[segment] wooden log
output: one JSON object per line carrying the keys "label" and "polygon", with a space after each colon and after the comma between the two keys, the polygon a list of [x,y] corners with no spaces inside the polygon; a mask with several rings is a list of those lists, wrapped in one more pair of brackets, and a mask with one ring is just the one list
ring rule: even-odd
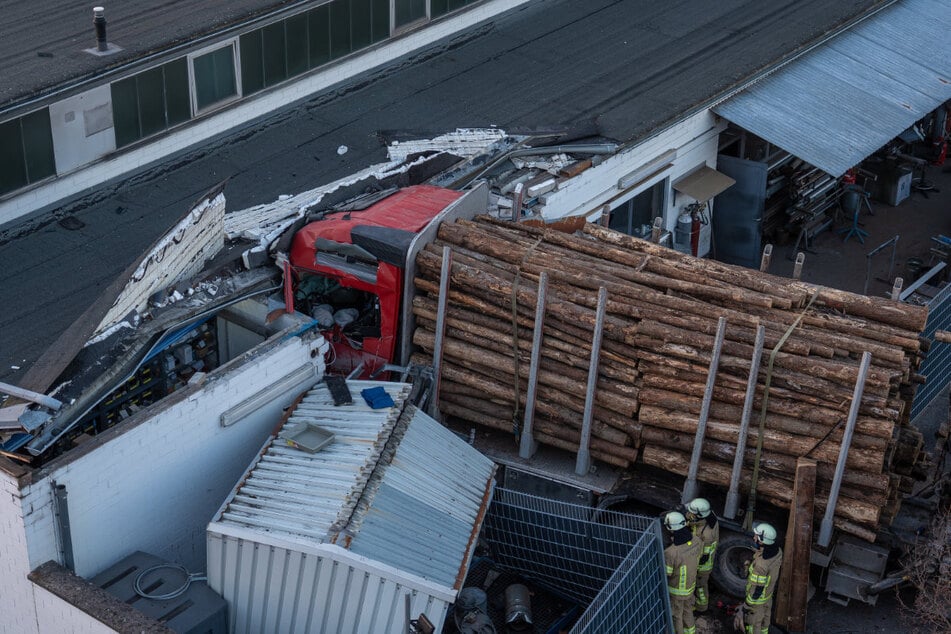
{"label": "wooden log", "polygon": [[[440,401],[440,408],[445,403],[450,403],[466,409],[473,418],[468,418],[460,413],[454,414],[465,420],[508,432],[513,432],[511,418],[506,416],[507,408],[483,399],[468,397],[450,393]],[[580,432],[574,429],[538,417],[534,422],[533,429],[538,432],[576,444],[580,444]],[[637,450],[629,447],[617,444],[594,437],[590,439],[590,447],[596,450],[630,462],[637,459]]]}
{"label": "wooden log", "polygon": [[[865,296],[762,273],[755,275],[748,269],[736,267],[736,286],[742,286],[749,281],[742,278],[756,278],[761,282],[768,284],[770,289],[784,288],[788,291],[801,293],[802,297],[809,297],[818,292],[818,301],[831,308],[878,322],[917,332],[923,331],[927,320],[927,307],[914,306],[872,296]],[[651,251],[656,255],[668,255],[644,244],[636,244],[630,237],[599,226],[589,224],[582,228],[584,232],[610,244],[629,246],[638,250]],[[724,273],[728,272],[727,265],[721,265],[718,270]]]}
{"label": "wooden log", "polygon": [[[850,399],[837,401],[835,408],[821,399],[808,394],[796,393],[771,387],[767,408],[768,412],[797,418],[826,426],[836,425],[849,411]],[[702,382],[698,388],[697,381],[682,380],[652,373],[642,376],[642,386],[678,393],[686,396],[703,397]],[[864,417],[886,421],[882,423],[886,427],[876,433],[872,428],[862,430],[866,433],[883,437],[891,437],[894,425],[888,426],[887,421],[894,421],[898,413],[893,410],[879,410],[867,406],[867,401],[863,398],[860,414]],[[745,395],[744,391],[723,387],[716,385],[714,393],[715,400],[736,405],[742,405]],[[762,386],[754,401],[755,411],[762,411]]]}
{"label": "wooden log", "polygon": [[[843,495],[872,504],[881,505],[886,503],[889,492],[889,476],[882,474],[874,474],[850,469],[845,471],[841,490]],[[685,433],[657,428],[646,425],[642,427],[641,437],[642,443],[646,446],[657,446],[684,452],[692,452],[693,437]],[[760,467],[764,472],[786,479],[792,479],[798,457],[770,451],[763,451],[760,456]],[[732,464],[735,453],[735,445],[707,438],[702,446],[702,454],[705,460],[710,459],[725,464]],[[825,475],[819,479],[819,490],[827,495],[830,490],[834,472],[834,464],[826,462],[817,462],[819,470]],[[755,448],[749,446],[744,457],[744,465],[751,470],[755,459]]]}
{"label": "wooden log", "polygon": [[[474,362],[486,368],[493,369],[496,373],[503,372],[514,378],[516,370],[514,361],[510,356],[494,353],[485,349],[466,346],[453,339],[445,339],[443,351],[444,355],[460,361]],[[633,398],[604,390],[599,390],[595,398],[597,403],[605,408],[627,417],[633,417],[638,408],[637,401]],[[577,392],[578,384],[567,376],[549,371],[541,371],[538,377],[539,385],[545,385],[569,394]],[[434,347],[435,339],[433,334],[418,328],[413,337],[413,342],[431,354]],[[529,371],[528,363],[519,364],[519,377],[527,379]]]}
{"label": "wooden log", "polygon": [[[505,420],[510,421],[512,426],[520,425],[522,420],[521,414],[524,410],[524,395],[522,399],[522,408],[518,410],[519,416],[514,420],[516,412],[514,408],[512,399],[500,394],[506,392],[505,386],[497,386],[491,393],[487,391],[479,395],[464,392],[456,382],[446,381],[447,389],[446,393],[454,395],[454,402],[460,402],[458,397],[475,398],[492,403],[492,412]],[[565,408],[555,407],[547,401],[536,404],[536,419],[544,419],[567,429],[579,430],[581,426],[581,415]],[[616,447],[622,448],[632,444],[632,440],[627,434],[603,425],[603,420],[598,420],[594,436]]]}
{"label": "wooden log", "polygon": [[[474,387],[495,399],[514,405],[514,390],[512,384],[505,384],[498,381],[498,373],[465,360],[447,359],[443,365],[443,379]],[[536,411],[550,416],[580,429],[584,404],[582,400],[557,389],[550,390],[540,385],[537,389],[539,397],[536,402]],[[636,444],[639,438],[640,426],[635,419],[619,416],[615,413],[597,405],[594,410],[595,418],[592,428],[595,435],[606,440],[620,444],[627,444],[628,438]],[[523,410],[527,388],[523,381],[519,391],[520,399],[520,411]],[[430,359],[418,353],[411,356],[415,363],[426,364]]]}
{"label": "wooden log", "polygon": [[[453,287],[460,290],[467,290],[485,299],[494,299],[498,305],[511,305],[513,293],[517,299],[516,303],[533,312],[537,296],[537,287],[527,280],[517,286],[507,281],[476,268],[453,263],[451,277]],[[575,323],[582,324],[593,329],[595,321],[595,311],[581,306],[574,302],[577,297],[560,297],[550,292],[546,306],[549,313]],[[625,321],[609,317],[604,321],[604,335],[612,337],[619,341],[626,341],[636,333],[636,327]],[[427,270],[431,275],[441,268],[441,258],[422,250],[417,257],[417,265],[423,270]]]}
{"label": "wooden log", "polygon": [[[470,339],[474,342],[486,342],[494,351],[513,350],[514,339],[503,323],[499,322],[494,329],[479,324],[473,319],[457,317],[450,312],[446,320],[447,326],[462,339]],[[587,371],[588,358],[580,355],[590,354],[590,342],[573,346],[563,345],[557,340],[550,338],[544,340],[540,353],[547,358]],[[605,355],[600,368],[601,374],[614,380],[627,382],[631,386],[638,380],[639,374],[636,369],[636,364],[619,363],[614,356]],[[417,326],[434,332],[435,314],[421,308],[414,307],[413,311],[417,318]],[[532,346],[530,333],[525,333],[516,340],[521,354],[530,355]],[[636,397],[636,391],[626,385],[622,391],[626,393],[631,391]]]}
{"label": "wooden log", "polygon": [[[842,436],[847,414],[843,413],[834,423],[830,424],[807,420],[800,417],[771,412],[767,416],[765,421],[767,428],[780,430],[802,436],[840,440]],[[696,415],[700,413],[700,405],[695,398],[675,392],[648,387],[642,387],[638,393],[638,399],[641,405],[652,405],[673,410],[677,410]],[[889,422],[862,416],[856,421],[855,434],[852,442],[856,445],[885,451],[891,438],[891,432],[884,433],[883,424]],[[710,415],[721,420],[740,420],[742,413],[742,406],[724,402],[713,399],[710,406]]]}
{"label": "wooden log", "polygon": [[[766,428],[763,434],[763,449],[797,457],[809,454],[819,461],[833,463],[837,462],[840,443],[832,442],[817,444],[813,438],[799,436]],[[696,433],[697,421],[695,416],[676,411],[642,405],[639,411],[638,418],[642,425],[692,434]],[[883,472],[884,452],[866,448],[852,447],[849,452],[846,464],[849,469],[878,473]],[[738,439],[739,425],[710,418],[707,423],[706,434],[712,438],[734,444]],[[751,438],[756,434],[751,429]]]}
{"label": "wooden log", "polygon": [[[681,475],[686,475],[689,462],[689,453],[646,444],[642,449],[641,456],[644,463]],[[878,526],[880,507],[860,500],[846,498],[840,495],[836,508],[836,517],[873,529]],[[792,481],[761,472],[758,483],[758,498],[782,508],[789,508],[792,491]],[[732,466],[705,459],[698,473],[698,479],[713,485],[724,487],[728,485]],[[818,510],[823,509],[827,500],[817,495],[815,502]],[[750,482],[751,473],[745,469],[742,482]]]}

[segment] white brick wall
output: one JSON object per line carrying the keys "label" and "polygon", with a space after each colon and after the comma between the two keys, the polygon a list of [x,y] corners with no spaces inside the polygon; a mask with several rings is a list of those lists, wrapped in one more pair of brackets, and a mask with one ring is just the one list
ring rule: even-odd
{"label": "white brick wall", "polygon": [[55,181],[0,203],[0,225],[6,223],[89,188],[97,186],[114,177],[162,159],[174,152],[199,144],[219,134],[324,90],[339,82],[386,63],[438,40],[524,3],[529,0],[491,0],[457,15],[421,29],[335,64],[326,69],[308,75],[188,126],[135,150],[121,153],[114,158],[103,160],[59,177]]}
{"label": "white brick wall", "polygon": [[43,588],[32,584],[34,589],[36,614],[36,620],[40,633],[99,634],[114,634],[116,631]]}
{"label": "white brick wall", "polygon": [[245,419],[227,428],[220,427],[219,414],[306,363],[318,363],[318,378],[323,373],[323,351],[311,358],[311,344],[294,337],[265,353],[231,364],[210,377],[199,391],[161,411],[136,426],[129,425],[101,446],[74,460],[56,461],[25,490],[24,517],[29,550],[29,563],[21,565],[23,574],[51,559],[61,562],[51,510],[53,481],[66,487],[76,574],[89,577],[138,549],[184,565],[192,572],[203,572],[205,559],[205,526],[240,478],[293,398],[312,384],[295,386]]}
{"label": "white brick wall", "polygon": [[40,634],[35,614],[32,582],[27,579],[30,569],[27,554],[27,544],[24,530],[19,489],[17,481],[5,472],[0,474],[0,581],[0,632],[12,634]]}

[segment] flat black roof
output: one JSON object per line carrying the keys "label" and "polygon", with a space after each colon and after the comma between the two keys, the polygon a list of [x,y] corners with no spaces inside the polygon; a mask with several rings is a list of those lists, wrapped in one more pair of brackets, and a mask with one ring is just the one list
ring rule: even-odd
{"label": "flat black roof", "polygon": [[[888,3],[884,0],[683,0],[665,3],[652,0],[546,0],[532,2],[419,53],[396,60],[389,66],[360,76],[231,135],[182,154],[137,175],[104,186],[42,215],[0,233],[0,381],[16,383],[29,366],[96,298],[99,293],[189,208],[202,193],[225,179],[228,209],[241,209],[316,187],[387,159],[380,131],[408,131],[432,136],[462,127],[498,126],[510,132],[535,128],[589,127],[601,135],[627,143],[640,140],[873,8]],[[81,21],[91,28],[91,9],[86,8]]]}
{"label": "flat black roof", "polygon": [[[82,3],[64,0],[32,0],[23,2],[5,2],[0,16],[0,109],[69,86],[177,47],[191,48],[202,45],[203,39],[223,30],[284,8],[317,4],[317,0],[284,0],[230,0],[223,2],[172,0],[157,2],[146,0],[128,0],[112,3],[105,1]],[[105,10],[107,41],[123,50],[104,56],[91,55],[84,49],[96,48],[96,34],[93,23],[93,6],[102,6]]]}

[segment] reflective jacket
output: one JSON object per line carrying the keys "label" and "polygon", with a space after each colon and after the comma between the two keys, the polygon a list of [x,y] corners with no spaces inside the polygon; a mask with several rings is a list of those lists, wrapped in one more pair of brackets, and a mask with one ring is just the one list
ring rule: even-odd
{"label": "reflective jacket", "polygon": [[698,539],[693,539],[682,544],[672,544],[665,549],[664,554],[669,593],[674,596],[691,596],[695,589],[698,562],[701,554],[702,545]]}
{"label": "reflective jacket", "polygon": [[775,556],[767,560],[763,558],[761,550],[756,552],[750,565],[746,589],[746,604],[752,606],[765,604],[771,599],[778,580],[783,557],[781,548]]}
{"label": "reflective jacket", "polygon": [[698,564],[698,572],[705,572],[712,571],[714,563],[714,556],[718,545],[719,535],[719,523],[717,522],[711,527],[705,518],[693,525],[692,529],[695,536],[702,543],[701,559],[706,556],[705,560]]}

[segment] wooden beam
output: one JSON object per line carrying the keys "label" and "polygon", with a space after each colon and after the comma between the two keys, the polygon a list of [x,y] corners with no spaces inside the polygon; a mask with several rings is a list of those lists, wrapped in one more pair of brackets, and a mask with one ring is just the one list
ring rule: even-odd
{"label": "wooden beam", "polygon": [[789,633],[805,632],[808,596],[811,548],[813,532],[817,462],[811,459],[800,457],[797,461],[793,496],[787,528],[784,552],[784,558],[776,595],[776,603],[775,622]]}

